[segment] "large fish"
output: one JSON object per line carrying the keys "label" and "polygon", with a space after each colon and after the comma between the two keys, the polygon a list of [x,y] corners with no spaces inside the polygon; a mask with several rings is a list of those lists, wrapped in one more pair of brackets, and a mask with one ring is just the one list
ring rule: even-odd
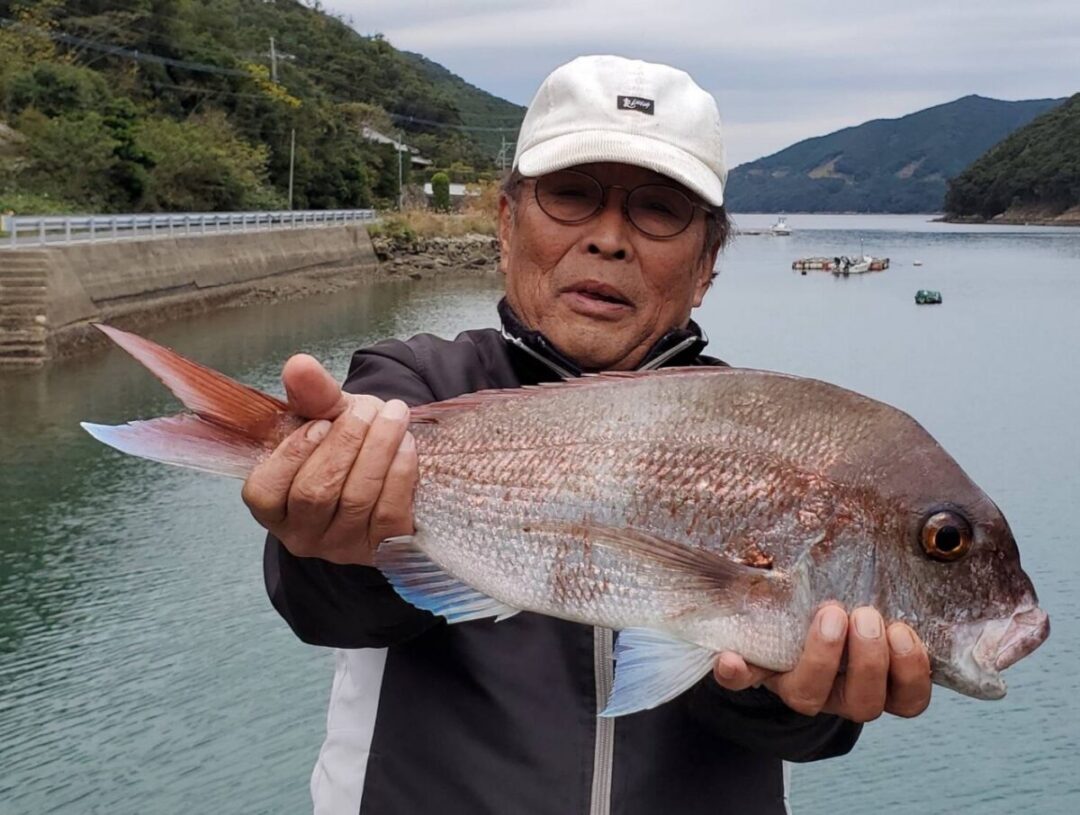
{"label": "large fish", "polygon": [[[602,715],[615,716],[655,706],[685,691],[708,673],[718,651],[731,650],[768,669],[790,670],[799,658],[812,615],[826,601],[875,606],[888,621],[902,620],[916,630],[929,651],[934,682],[978,698],[1000,698],[1006,691],[1000,672],[1037,648],[1050,630],[1003,514],[919,424],[890,406],[823,382],[768,372],[720,368],[682,368],[643,374],[607,374],[555,385],[477,393],[411,410],[421,473],[415,496],[415,535],[381,542],[375,563],[405,600],[456,623],[529,611],[619,630],[614,691]],[[285,404],[136,336],[100,325],[107,334],[159,377],[192,413],[113,427],[83,424],[94,437],[129,454],[241,478],[303,422]]]}

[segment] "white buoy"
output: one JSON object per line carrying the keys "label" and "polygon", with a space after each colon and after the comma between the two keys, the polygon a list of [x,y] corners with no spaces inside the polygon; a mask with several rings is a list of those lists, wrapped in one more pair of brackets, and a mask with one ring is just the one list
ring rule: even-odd
{"label": "white buoy", "polygon": [[914,266],[922,266],[923,264],[921,260],[914,260],[913,263]]}

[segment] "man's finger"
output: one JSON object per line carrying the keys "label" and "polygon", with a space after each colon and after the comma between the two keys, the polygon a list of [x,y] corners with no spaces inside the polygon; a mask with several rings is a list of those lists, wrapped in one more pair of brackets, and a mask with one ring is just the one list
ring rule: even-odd
{"label": "man's finger", "polygon": [[888,692],[885,708],[889,713],[904,717],[913,717],[922,713],[929,705],[932,688],[928,655],[925,648],[913,631],[905,623],[895,622],[887,630],[887,637],[890,649]]}
{"label": "man's finger", "polygon": [[848,625],[848,616],[840,606],[830,605],[819,610],[809,630],[803,652],[797,665],[792,671],[777,675],[765,681],[765,686],[774,692],[792,709],[805,715],[815,715],[820,712],[830,696],[838,671],[844,648]]}
{"label": "man's finger", "polygon": [[334,419],[344,411],[349,403],[348,396],[341,389],[339,384],[316,359],[306,354],[298,354],[293,356],[286,362],[282,372],[282,381],[286,391],[290,410],[300,416],[306,418]]}
{"label": "man's finger", "polygon": [[311,455],[302,467],[294,480],[289,494],[287,511],[292,520],[290,527],[302,538],[320,539],[330,525],[340,501],[344,484],[362,449],[376,414],[375,404],[359,397],[350,397],[349,408],[335,419],[325,440]]}
{"label": "man's finger", "polygon": [[313,452],[331,429],[331,422],[324,420],[318,420],[301,426],[280,443],[270,456],[253,470],[244,484],[241,496],[257,522],[268,530],[285,520],[289,490],[296,475]]}
{"label": "man's finger", "polygon": [[720,686],[732,691],[740,691],[757,686],[776,673],[775,672],[758,666],[748,664],[741,656],[732,652],[722,652],[718,656],[714,666],[714,678]]}
{"label": "man's finger", "polygon": [[[334,517],[327,530],[327,540],[336,546],[347,546],[359,537],[369,538],[371,517],[381,494],[389,471],[408,427],[408,407],[401,400],[389,400],[373,419],[370,430],[344,482]],[[371,540],[372,546],[379,541]]]}
{"label": "man's finger", "polygon": [[372,550],[383,540],[389,537],[411,534],[414,530],[412,515],[413,505],[413,495],[418,477],[418,463],[415,441],[411,434],[406,433],[390,466],[383,487],[371,516],[370,535]]}
{"label": "man's finger", "polygon": [[842,703],[837,710],[829,710],[856,722],[868,722],[880,716],[885,705],[890,659],[889,645],[885,637],[884,624],[880,614],[873,607],[861,607],[852,612],[848,635],[848,653],[846,673],[843,679]]}

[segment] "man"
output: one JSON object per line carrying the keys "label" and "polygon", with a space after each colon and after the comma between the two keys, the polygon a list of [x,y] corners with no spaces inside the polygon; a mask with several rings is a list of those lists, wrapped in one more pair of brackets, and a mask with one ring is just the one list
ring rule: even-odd
{"label": "man", "polygon": [[503,330],[467,331],[451,342],[424,335],[357,352],[343,392],[311,357],[293,357],[282,375],[295,412],[317,419],[289,438],[245,483],[244,500],[267,530],[266,575],[271,601],[303,640],[340,649],[324,748],[311,782],[316,812],[409,815],[422,812],[558,815],[680,813],[782,813],[787,805],[782,760],[805,761],[846,753],[863,723],[887,711],[908,717],[922,712],[930,698],[927,654],[911,629],[898,622],[887,629],[874,609],[819,609],[797,668],[774,675],[727,653],[718,658],[713,675],[667,705],[615,720],[597,719],[610,685],[612,632],[535,615],[450,626],[400,600],[370,563],[379,540],[412,532],[411,495],[419,475],[406,407],[486,388],[555,381],[590,371],[724,363],[699,355],[706,342],[689,315],[709,289],[716,257],[728,234],[720,122],[715,101],[682,71],[614,57],[583,57],[555,70],[542,84],[522,124],[514,167],[500,198],[499,233],[506,297],[500,305]]}

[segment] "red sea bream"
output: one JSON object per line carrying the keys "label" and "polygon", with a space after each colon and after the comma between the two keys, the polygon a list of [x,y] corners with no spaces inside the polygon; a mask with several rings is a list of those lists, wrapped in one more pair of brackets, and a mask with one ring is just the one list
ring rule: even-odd
{"label": "red sea bream", "polygon": [[[1000,672],[1039,646],[1050,631],[1006,520],[995,505],[920,425],[898,409],[819,381],[763,371],[721,368],[680,368],[642,374],[606,374],[560,384],[478,394],[412,409],[421,476],[415,496],[415,535],[381,542],[375,563],[403,598],[452,622],[488,625],[523,610],[617,630],[615,689],[602,715],[620,715],[662,704],[704,677],[719,650],[734,650],[753,663],[775,670],[791,669],[798,659],[812,615],[825,601],[876,606],[886,619],[910,623],[929,648],[934,682],[978,698],[1000,698],[1006,691]],[[129,454],[242,478],[301,422],[284,404],[131,334],[104,327],[105,332],[155,373],[193,413],[114,427],[83,425],[97,438]]]}

